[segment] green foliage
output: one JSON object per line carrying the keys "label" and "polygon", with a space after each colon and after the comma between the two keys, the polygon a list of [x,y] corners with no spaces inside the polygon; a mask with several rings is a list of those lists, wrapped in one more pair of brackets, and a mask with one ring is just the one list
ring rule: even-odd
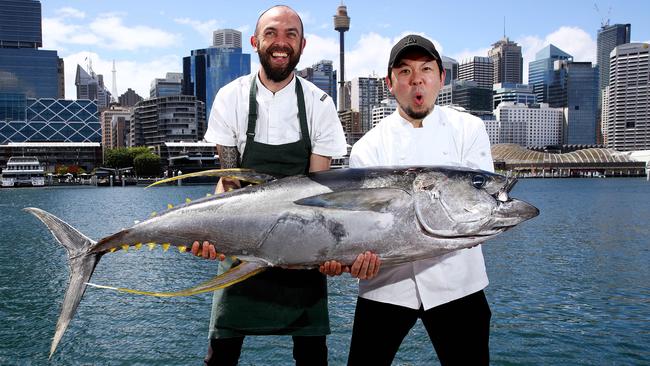
{"label": "green foliage", "polygon": [[64,165],[57,165],[55,169],[55,173],[58,175],[64,175],[68,173],[68,167]]}
{"label": "green foliage", "polygon": [[145,154],[151,154],[150,150],[145,147],[131,147],[127,148],[119,148],[107,150],[104,160],[104,164],[108,167],[115,168],[123,168],[130,167],[134,166],[134,160],[138,155]]}
{"label": "green foliage", "polygon": [[150,152],[146,152],[138,155],[134,158],[133,165],[137,175],[141,177],[146,176],[158,176],[161,170],[160,157]]}

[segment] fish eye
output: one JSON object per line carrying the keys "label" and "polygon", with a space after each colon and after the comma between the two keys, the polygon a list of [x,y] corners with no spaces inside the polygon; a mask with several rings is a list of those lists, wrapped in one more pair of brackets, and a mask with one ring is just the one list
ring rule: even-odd
{"label": "fish eye", "polygon": [[483,175],[479,174],[472,176],[472,184],[475,188],[480,189],[484,187],[487,181],[487,178]]}

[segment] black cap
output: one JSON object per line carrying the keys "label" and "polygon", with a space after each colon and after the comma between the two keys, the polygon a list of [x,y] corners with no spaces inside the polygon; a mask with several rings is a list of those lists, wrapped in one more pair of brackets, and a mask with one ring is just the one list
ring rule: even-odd
{"label": "black cap", "polygon": [[406,52],[411,50],[418,49],[434,58],[436,61],[441,72],[442,70],[442,61],[440,55],[431,41],[421,36],[412,34],[404,37],[394,45],[391,50],[388,65],[388,76],[390,77],[391,70],[395,62],[400,60],[401,56]]}

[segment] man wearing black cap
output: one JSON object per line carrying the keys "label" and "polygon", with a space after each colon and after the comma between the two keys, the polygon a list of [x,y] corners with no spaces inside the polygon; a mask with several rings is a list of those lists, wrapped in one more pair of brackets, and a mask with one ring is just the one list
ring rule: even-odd
{"label": "man wearing black cap", "polygon": [[[491,313],[483,291],[488,282],[480,245],[472,248],[460,250],[438,258],[422,260],[395,266],[384,266],[372,280],[360,280],[348,365],[390,365],[404,338],[418,318],[422,320],[442,365],[487,365],[489,361],[488,339]],[[483,123],[478,117],[447,107],[435,106],[436,99],[444,84],[445,75],[440,56],[431,41],[418,35],[408,35],[395,44],[390,53],[386,82],[398,105],[394,113],[383,120],[354,145],[350,158],[350,167],[440,165],[469,167],[493,171],[489,140]]]}

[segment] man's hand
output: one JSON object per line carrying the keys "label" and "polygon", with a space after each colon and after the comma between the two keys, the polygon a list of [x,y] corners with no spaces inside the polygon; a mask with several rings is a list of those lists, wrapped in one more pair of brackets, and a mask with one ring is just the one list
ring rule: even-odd
{"label": "man's hand", "polygon": [[225,255],[221,253],[217,253],[215,246],[207,241],[204,241],[202,245],[197,240],[192,244],[191,253],[196,256],[202,257],[208,259],[213,260],[217,259],[221,261],[225,260]]}
{"label": "man's hand", "polygon": [[332,260],[323,263],[319,268],[320,272],[330,276],[338,276],[345,272],[349,272],[351,276],[360,279],[368,280],[371,279],[377,275],[381,262],[379,258],[376,254],[369,252],[364,252],[366,253],[359,254],[352,266],[343,266],[340,262]]}

